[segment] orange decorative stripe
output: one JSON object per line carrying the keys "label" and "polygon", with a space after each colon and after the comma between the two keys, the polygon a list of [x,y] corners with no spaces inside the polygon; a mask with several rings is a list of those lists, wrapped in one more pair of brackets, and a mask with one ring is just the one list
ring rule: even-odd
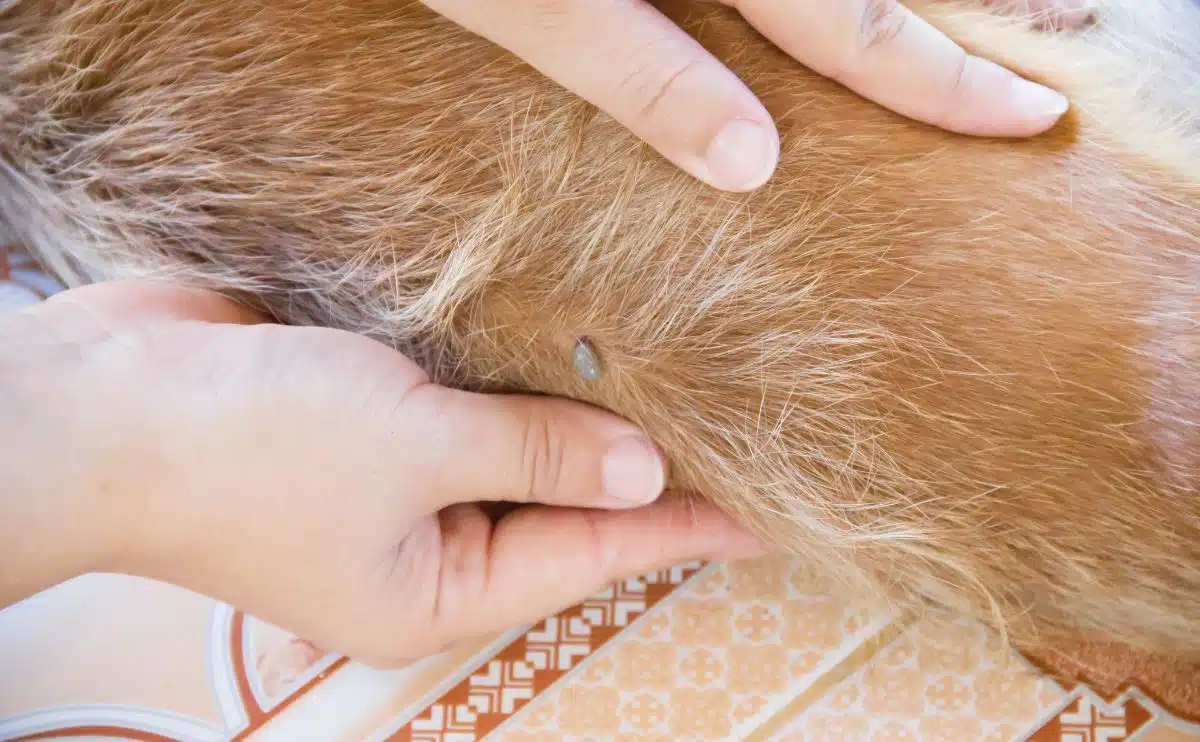
{"label": "orange decorative stripe", "polygon": [[179,742],[173,738],[164,736],[149,732],[134,730],[116,726],[81,726],[60,730],[52,730],[30,734],[18,738],[13,742],[80,737],[92,737],[113,738],[135,742]]}
{"label": "orange decorative stripe", "polygon": [[[238,695],[248,721],[244,727],[229,738],[229,742],[239,742],[260,729],[298,699],[318,685],[334,671],[346,663],[347,658],[340,658],[283,699],[269,711],[264,711],[251,690],[243,649],[246,616],[241,612],[235,612],[232,618],[232,627],[229,635],[230,653]],[[99,736],[129,740],[133,742],[177,742],[177,740],[150,732],[113,725],[109,726],[81,726],[50,730],[22,736],[11,742],[30,742],[37,740],[67,737],[92,737]]]}
{"label": "orange decorative stripe", "polygon": [[233,616],[231,630],[229,636],[229,649],[233,667],[236,687],[240,703],[247,716],[247,729],[255,729],[264,721],[266,716],[254,695],[251,688],[244,655],[245,617],[243,613],[237,611]]}
{"label": "orange decorative stripe", "polygon": [[601,593],[544,621],[530,630],[388,737],[388,742],[464,742],[481,739],[496,729],[555,682],[576,667],[647,611],[684,583],[705,565],[695,564],[621,582]]}
{"label": "orange decorative stripe", "polygon": [[242,730],[230,738],[228,742],[239,742],[258,730],[298,699],[319,684],[333,672],[348,661],[346,657],[341,657],[324,670],[277,703],[270,711],[264,711],[253,694],[251,688],[243,650],[246,616],[241,612],[236,612],[233,618],[233,623],[229,641],[239,699],[247,715],[248,723]]}

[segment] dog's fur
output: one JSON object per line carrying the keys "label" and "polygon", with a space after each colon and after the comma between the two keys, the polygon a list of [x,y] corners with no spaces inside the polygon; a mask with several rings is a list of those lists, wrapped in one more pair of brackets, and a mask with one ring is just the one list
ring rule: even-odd
{"label": "dog's fur", "polygon": [[[576,397],[613,410],[644,426],[672,461],[672,485],[713,499],[861,596],[968,612],[1027,641],[1061,632],[1097,631],[1138,646],[1200,654],[1200,326],[1200,249],[1197,11],[1180,0],[1144,0],[1101,7],[1100,26],[1082,34],[1041,34],[972,5],[912,5],[966,46],[1066,91],[1075,109],[1054,132],[1028,142],[957,137],[892,115],[788,60],[723,5],[679,0],[658,5],[749,83],[779,122],[781,165],[769,184],[749,196],[717,193],[676,170],[608,118],[502,51],[408,0],[5,0],[0,7],[0,223],[73,281],[154,272],[236,293],[288,322],[329,325],[369,334],[412,354],[439,382],[473,389],[534,391]],[[572,347],[584,336],[600,356],[601,377],[587,382],[572,368]]]}

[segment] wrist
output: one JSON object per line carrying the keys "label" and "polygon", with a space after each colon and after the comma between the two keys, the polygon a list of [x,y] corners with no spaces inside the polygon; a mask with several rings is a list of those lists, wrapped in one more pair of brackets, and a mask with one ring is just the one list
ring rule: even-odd
{"label": "wrist", "polygon": [[92,342],[74,326],[46,316],[38,306],[0,317],[0,429],[0,607],[16,602],[81,574],[106,568],[112,547],[97,491],[104,488],[103,477],[97,477],[95,448],[81,431],[79,422],[86,417],[86,385],[82,372]]}

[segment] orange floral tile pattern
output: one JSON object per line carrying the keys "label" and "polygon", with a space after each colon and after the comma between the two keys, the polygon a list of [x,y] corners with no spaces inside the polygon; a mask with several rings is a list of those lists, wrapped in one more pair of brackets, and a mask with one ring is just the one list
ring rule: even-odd
{"label": "orange floral tile pattern", "polygon": [[1065,695],[1054,683],[1002,647],[981,628],[965,623],[936,624],[921,622],[879,651],[865,666],[803,712],[786,727],[779,739],[791,742],[972,742],[976,741],[1015,742],[1060,705]]}
{"label": "orange floral tile pattern", "polygon": [[496,732],[499,742],[518,742],[550,735],[559,740],[742,740],[776,710],[812,683],[814,676],[887,623],[886,617],[870,616],[831,599],[814,586],[815,578],[797,563],[781,559],[766,559],[743,563],[713,566],[682,588],[614,643],[546,692]]}

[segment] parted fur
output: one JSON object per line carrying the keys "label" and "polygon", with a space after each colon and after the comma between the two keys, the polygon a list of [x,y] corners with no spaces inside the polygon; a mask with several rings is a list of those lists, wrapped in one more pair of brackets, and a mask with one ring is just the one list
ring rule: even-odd
{"label": "parted fur", "polygon": [[[252,300],[285,322],[328,325],[369,334],[412,355],[440,382],[472,389],[537,391],[587,400],[641,423],[671,459],[673,485],[712,498],[859,597],[966,612],[1029,643],[1064,632],[1100,632],[1136,646],[1200,654],[1200,270],[1199,25],[1196,7],[1166,0],[1102,5],[1099,26],[1081,34],[1044,34],[966,4],[912,5],[966,46],[1066,91],[1075,110],[1054,132],[1028,142],[957,137],[892,115],[788,60],[723,5],[680,0],[656,3],[750,84],[780,124],[782,159],[774,179],[753,195],[720,194],[683,175],[607,117],[504,52],[407,0],[5,0],[0,12],[0,225],[74,281],[140,274],[174,275]],[[600,357],[601,378],[586,382],[572,367],[572,347],[585,335]]]}

